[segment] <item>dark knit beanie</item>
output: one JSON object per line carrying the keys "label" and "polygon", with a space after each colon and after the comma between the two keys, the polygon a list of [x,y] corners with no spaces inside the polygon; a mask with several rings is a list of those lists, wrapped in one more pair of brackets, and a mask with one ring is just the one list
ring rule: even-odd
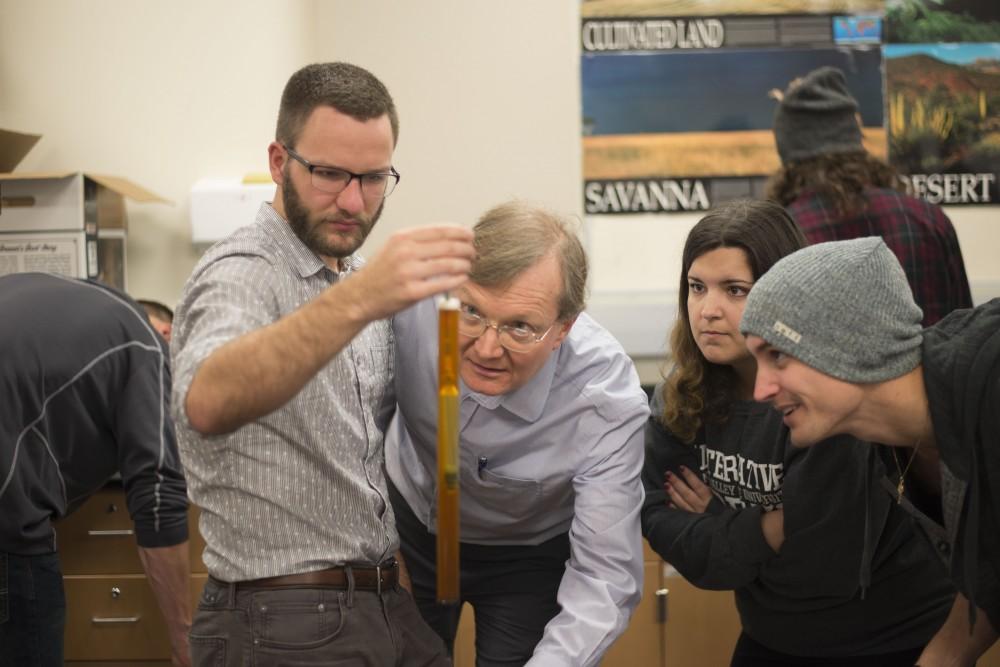
{"label": "dark knit beanie", "polygon": [[861,128],[856,118],[858,104],[848,91],[844,75],[841,70],[828,66],[814,70],[801,79],[790,84],[776,110],[774,122],[774,133],[778,151],[783,164],[827,154],[863,151]]}
{"label": "dark knit beanie", "polygon": [[758,336],[775,348],[830,376],[852,383],[874,383],[902,376],[921,362],[921,310],[915,303],[905,274],[897,259],[879,236],[851,240],[822,243],[804,248],[781,259],[756,282],[747,297],[740,327],[743,333]]}

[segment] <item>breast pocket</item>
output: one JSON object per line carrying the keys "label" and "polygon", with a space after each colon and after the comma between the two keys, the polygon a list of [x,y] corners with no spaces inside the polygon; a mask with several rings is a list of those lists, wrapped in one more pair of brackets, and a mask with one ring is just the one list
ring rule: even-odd
{"label": "breast pocket", "polygon": [[537,513],[542,509],[543,484],[539,481],[506,476],[487,469],[467,474],[463,480],[462,497],[462,512],[476,519],[463,523],[463,534],[473,540],[477,531],[473,526],[481,526],[484,533],[489,534],[496,528],[504,528],[514,532],[521,530],[529,530],[536,521]]}

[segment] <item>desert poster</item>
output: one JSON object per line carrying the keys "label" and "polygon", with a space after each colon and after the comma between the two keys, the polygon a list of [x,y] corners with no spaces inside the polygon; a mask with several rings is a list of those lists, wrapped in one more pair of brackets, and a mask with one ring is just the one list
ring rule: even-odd
{"label": "desert poster", "polygon": [[937,204],[987,204],[1000,202],[997,189],[997,175],[1000,170],[1000,43],[968,43],[943,44],[885,44],[890,163],[903,173],[913,194]]}

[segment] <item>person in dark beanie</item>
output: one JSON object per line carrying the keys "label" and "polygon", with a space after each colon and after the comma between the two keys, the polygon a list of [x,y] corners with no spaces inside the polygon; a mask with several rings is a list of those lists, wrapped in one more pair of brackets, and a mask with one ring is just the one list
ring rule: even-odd
{"label": "person in dark beanie", "polygon": [[848,90],[843,72],[833,67],[822,67],[793,82],[780,96],[773,129],[782,167],[769,181],[767,197],[786,207],[811,243],[880,235],[902,264],[918,305],[923,309],[923,326],[930,326],[955,309],[972,307],[971,294],[960,247],[953,225],[940,207],[907,195],[897,172],[889,165],[870,154],[863,146],[857,103]]}
{"label": "person in dark beanie", "polygon": [[921,310],[914,302],[901,265],[882,239],[871,237],[809,246],[780,260],[757,283],[749,294],[740,327],[757,362],[754,399],[772,403],[782,414],[794,446],[809,447],[833,435],[846,434],[891,446],[897,474],[891,495],[920,518],[935,517],[941,525],[930,525],[928,531],[960,592],[946,624],[928,646],[918,664],[935,665],[945,658],[961,660],[947,664],[971,665],[997,640],[1000,616],[1000,410],[1000,298],[973,309],[956,310],[930,329],[921,329]]}

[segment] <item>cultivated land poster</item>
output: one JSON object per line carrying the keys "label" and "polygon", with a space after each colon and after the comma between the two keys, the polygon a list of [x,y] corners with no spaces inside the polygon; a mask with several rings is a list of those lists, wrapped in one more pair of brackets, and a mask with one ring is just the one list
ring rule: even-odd
{"label": "cultivated land poster", "polygon": [[[905,173],[915,194],[947,203],[996,202],[996,156],[1000,151],[997,46],[1000,42],[999,0],[890,0],[887,7],[881,0],[581,0],[581,19],[584,207],[587,214],[616,214],[704,210],[725,200],[743,196],[762,197],[766,178],[780,166],[771,130],[776,103],[772,91],[784,89],[791,80],[825,64],[844,70],[851,93],[858,99],[866,146],[873,153],[889,160]],[[886,35],[970,34],[973,26],[982,45],[952,49],[950,61],[940,54],[940,44],[882,48]],[[913,68],[905,59],[926,56],[949,64],[952,70]],[[956,67],[971,85],[955,84]],[[948,6],[962,4],[964,13],[948,13]],[[899,73],[912,70],[921,71],[919,78]]]}

